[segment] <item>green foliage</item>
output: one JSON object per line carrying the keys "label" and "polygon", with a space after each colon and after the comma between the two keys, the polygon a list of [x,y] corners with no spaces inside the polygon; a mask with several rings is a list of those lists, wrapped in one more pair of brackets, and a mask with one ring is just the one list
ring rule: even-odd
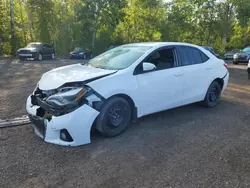
{"label": "green foliage", "polygon": [[133,42],[154,41],[177,41],[194,43],[200,45],[212,45],[219,53],[223,53],[226,49],[241,48],[250,45],[250,7],[249,0],[174,0],[170,1],[162,0],[41,0],[13,0],[14,4],[14,25],[11,25],[10,10],[10,0],[0,0],[0,55],[6,55],[11,54],[11,49],[17,49],[24,46],[28,43],[34,41],[48,42],[54,45],[58,55],[66,55],[73,48],[78,46],[83,48],[92,50],[97,54],[103,52],[110,44],[120,44]]}

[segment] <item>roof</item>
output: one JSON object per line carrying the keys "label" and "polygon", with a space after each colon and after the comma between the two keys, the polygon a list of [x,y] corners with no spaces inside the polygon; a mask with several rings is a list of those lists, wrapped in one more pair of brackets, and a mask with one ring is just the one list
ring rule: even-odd
{"label": "roof", "polygon": [[157,47],[166,46],[177,45],[181,45],[190,46],[198,47],[200,46],[196,45],[190,43],[176,42],[175,42],[143,42],[139,43],[134,43],[124,44],[127,45],[142,46],[146,46]]}

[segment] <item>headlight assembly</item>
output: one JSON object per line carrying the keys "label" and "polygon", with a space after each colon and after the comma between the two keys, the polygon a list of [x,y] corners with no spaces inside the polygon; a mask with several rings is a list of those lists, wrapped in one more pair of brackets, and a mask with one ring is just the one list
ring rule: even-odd
{"label": "headlight assembly", "polygon": [[33,52],[37,52],[37,50],[36,49],[32,49],[29,51]]}
{"label": "headlight assembly", "polygon": [[62,90],[65,88],[62,88],[61,92],[60,92],[49,97],[48,97],[46,101],[50,104],[52,105],[54,105],[52,104],[61,106],[69,104],[76,105],[78,104],[80,99],[86,94],[88,93],[89,89],[84,87],[82,88],[78,88],[72,89],[68,91],[64,92],[62,92],[66,90]]}

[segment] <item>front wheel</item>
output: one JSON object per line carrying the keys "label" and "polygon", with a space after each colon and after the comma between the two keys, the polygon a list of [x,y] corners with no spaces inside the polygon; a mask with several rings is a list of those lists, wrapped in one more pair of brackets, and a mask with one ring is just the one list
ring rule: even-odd
{"label": "front wheel", "polygon": [[23,57],[19,57],[20,60],[23,61],[26,59]]}
{"label": "front wheel", "polygon": [[119,97],[116,97],[109,99],[105,102],[103,107],[101,110],[99,115],[96,120],[96,128],[103,136],[110,137],[114,137],[124,132],[124,131],[131,122],[132,113],[131,112],[131,107],[127,100],[124,99]]}
{"label": "front wheel", "polygon": [[51,55],[51,59],[55,59],[55,53],[52,53]]}
{"label": "front wheel", "polygon": [[43,59],[42,53],[41,55],[40,52],[37,56],[36,60],[42,61]]}
{"label": "front wheel", "polygon": [[221,91],[222,89],[219,83],[215,81],[210,85],[210,86],[208,90],[204,100],[203,102],[204,106],[205,106],[209,108],[215,107],[219,102],[221,94]]}

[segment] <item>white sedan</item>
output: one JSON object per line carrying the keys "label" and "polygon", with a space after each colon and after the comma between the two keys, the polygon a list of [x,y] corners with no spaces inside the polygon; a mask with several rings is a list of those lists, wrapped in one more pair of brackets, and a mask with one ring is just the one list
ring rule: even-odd
{"label": "white sedan", "polygon": [[47,142],[67,146],[76,146],[90,143],[90,137],[91,129],[95,128],[103,135],[109,137],[117,136],[123,132],[130,123],[143,116],[196,102],[201,102],[207,107],[213,107],[217,105],[220,99],[221,94],[225,89],[228,83],[229,75],[225,62],[217,58],[213,54],[199,46],[183,43],[153,42],[155,43],[139,43],[123,45],[108,51],[92,59],[86,64],[77,64],[54,69],[44,74],[37,85],[33,93],[28,97],[26,107],[29,116],[34,127],[35,133]]}

